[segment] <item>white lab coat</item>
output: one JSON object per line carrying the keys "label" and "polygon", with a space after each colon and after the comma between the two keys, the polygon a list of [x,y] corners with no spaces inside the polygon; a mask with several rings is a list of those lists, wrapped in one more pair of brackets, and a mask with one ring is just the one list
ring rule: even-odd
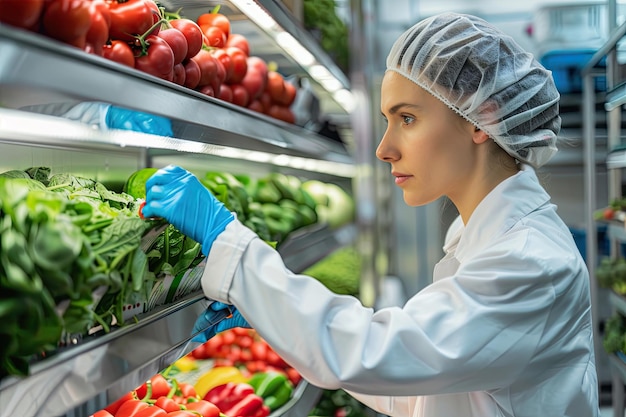
{"label": "white lab coat", "polygon": [[559,217],[532,169],[526,168],[496,187],[478,206],[466,226],[458,223],[445,246],[445,256],[435,267],[433,283],[410,298],[404,306],[374,310],[362,306],[356,298],[333,294],[316,280],[289,272],[277,253],[237,221],[232,222],[213,244],[202,282],[207,297],[234,304],[249,322],[287,362],[294,366],[310,383],[326,389],[344,389],[375,410],[390,416],[433,417],[595,417],[599,414],[597,378],[594,357],[588,272],[569,231]]}

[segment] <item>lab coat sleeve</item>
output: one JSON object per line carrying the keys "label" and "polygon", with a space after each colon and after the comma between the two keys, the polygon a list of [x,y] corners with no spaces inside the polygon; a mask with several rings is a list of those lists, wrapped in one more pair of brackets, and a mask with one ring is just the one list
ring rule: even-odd
{"label": "lab coat sleeve", "polygon": [[[536,350],[555,297],[555,290],[551,282],[572,275],[567,266],[568,259],[553,264],[544,247],[534,249],[525,231],[520,232],[458,269],[456,274],[437,281],[411,298],[403,308],[391,307],[375,311],[364,306],[354,297],[334,294],[315,279],[293,273],[286,268],[279,254],[237,221],[233,221],[213,244],[202,280],[203,290],[208,297],[236,305],[240,312],[281,357],[294,367],[312,384],[327,389],[344,389],[355,393],[378,396],[413,396],[492,389],[508,385],[525,368]],[[387,406],[404,408],[406,400],[397,399],[402,403]],[[379,398],[367,403],[390,401]]]}

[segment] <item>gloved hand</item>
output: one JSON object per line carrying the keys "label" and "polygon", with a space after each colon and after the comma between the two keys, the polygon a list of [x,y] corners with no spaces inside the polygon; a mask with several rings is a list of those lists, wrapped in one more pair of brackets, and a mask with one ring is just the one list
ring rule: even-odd
{"label": "gloved hand", "polygon": [[127,109],[114,106],[110,106],[107,110],[105,118],[105,123],[108,128],[113,129],[121,129],[153,134],[170,137],[173,136],[171,121],[167,118],[147,113]]}
{"label": "gloved hand", "polygon": [[[210,339],[218,333],[236,327],[252,328],[251,327],[235,306],[229,305],[216,301],[209,305],[207,309],[198,317],[194,325],[193,334],[203,331],[194,337],[193,341],[203,343]],[[232,315],[220,321],[218,321],[225,309],[229,309]]]}
{"label": "gloved hand", "polygon": [[167,166],[150,177],[146,183],[146,203],[142,210],[143,216],[147,218],[152,217],[164,218],[182,233],[190,237],[201,244],[203,254],[207,255],[215,239],[226,227],[230,222],[234,220],[234,216],[193,174],[178,166]]}

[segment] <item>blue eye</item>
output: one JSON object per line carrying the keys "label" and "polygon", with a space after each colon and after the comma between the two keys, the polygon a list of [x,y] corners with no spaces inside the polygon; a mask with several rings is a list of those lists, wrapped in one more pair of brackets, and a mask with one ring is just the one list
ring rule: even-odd
{"label": "blue eye", "polygon": [[406,125],[408,125],[412,123],[415,119],[414,117],[406,115],[403,115],[402,118],[402,123]]}

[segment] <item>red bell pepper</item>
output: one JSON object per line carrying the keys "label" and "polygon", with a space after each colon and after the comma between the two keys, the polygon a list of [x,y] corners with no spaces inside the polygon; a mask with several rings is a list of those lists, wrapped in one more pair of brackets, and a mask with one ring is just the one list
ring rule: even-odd
{"label": "red bell pepper", "polygon": [[205,395],[204,400],[208,401],[216,405],[222,411],[230,408],[235,404],[251,394],[254,394],[254,388],[250,385],[246,383],[240,383],[228,382],[230,383],[223,384],[213,388]]}
{"label": "red bell pepper", "polygon": [[[234,404],[231,408],[221,411],[229,417],[248,417],[252,416],[256,417],[258,415],[259,411],[264,409],[264,405],[263,400],[261,397],[254,394],[249,394],[238,402]],[[263,417],[267,416],[269,412],[263,416]]]}
{"label": "red bell pepper", "polygon": [[258,409],[256,413],[253,417],[268,417],[271,411],[271,410],[268,406],[264,404],[261,408]]}
{"label": "red bell pepper", "polygon": [[166,378],[161,374],[156,374],[143,384],[135,389],[138,399],[156,399],[162,396],[167,396],[171,388],[170,384]]}
{"label": "red bell pepper", "polygon": [[196,392],[194,386],[190,384],[182,382],[179,382],[178,385],[179,390],[182,397],[187,398],[196,398],[198,397]]}
{"label": "red bell pepper", "polygon": [[158,407],[169,413],[169,412],[178,411],[181,409],[180,405],[173,400],[172,398],[168,398],[167,396],[162,396],[158,398],[157,397],[155,404]]}
{"label": "red bell pepper", "polygon": [[203,400],[199,400],[199,401],[188,403],[185,406],[187,410],[198,412],[203,417],[220,417],[220,409],[214,404],[210,402]]}
{"label": "red bell pepper", "polygon": [[90,417],[114,417],[112,414],[107,411],[103,409],[102,409],[89,416]]}
{"label": "red bell pepper", "polygon": [[165,417],[167,414],[167,412],[160,408],[156,406],[150,406],[142,409],[133,415],[133,417]]}
{"label": "red bell pepper", "polygon": [[125,402],[138,399],[137,395],[136,395],[135,391],[130,391],[120,398],[103,409],[113,415],[115,415],[119,409]]}
{"label": "red bell pepper", "polygon": [[150,407],[149,403],[139,400],[134,399],[124,402],[120,407],[115,414],[115,417],[134,417],[137,413],[146,408]]}

